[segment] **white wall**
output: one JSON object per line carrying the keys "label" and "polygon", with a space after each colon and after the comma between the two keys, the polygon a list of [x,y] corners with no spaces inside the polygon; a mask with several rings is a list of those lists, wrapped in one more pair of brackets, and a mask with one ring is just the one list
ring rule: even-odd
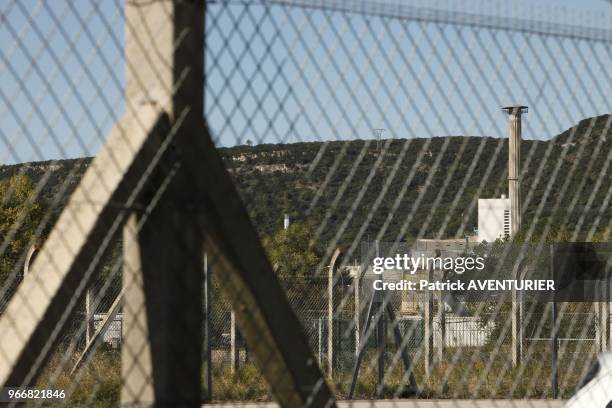
{"label": "white wall", "polygon": [[[504,211],[507,210],[509,217],[510,205],[510,200],[502,196],[502,198],[494,199],[478,199],[478,241],[494,242],[497,238],[502,238],[505,236],[504,225]],[[508,223],[506,232],[512,233],[509,229],[509,225]]]}

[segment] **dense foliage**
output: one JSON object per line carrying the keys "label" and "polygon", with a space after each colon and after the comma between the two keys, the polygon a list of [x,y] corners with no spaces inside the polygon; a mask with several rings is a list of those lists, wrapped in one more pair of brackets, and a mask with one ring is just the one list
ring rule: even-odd
{"label": "dense foliage", "polygon": [[[310,222],[321,227],[321,243],[326,244],[337,235],[340,244],[375,237],[387,221],[384,240],[406,239],[417,236],[449,238],[471,233],[477,225],[477,198],[498,197],[507,193],[508,140],[483,137],[438,137],[427,139],[400,139],[383,141],[381,152],[372,141],[356,140],[347,142],[307,143],[275,145],[241,146],[222,150],[229,169],[258,229],[264,234],[269,234],[281,227],[283,213],[289,213],[293,219]],[[606,163],[612,149],[612,132],[609,114],[585,121],[548,141],[523,140],[522,145],[522,191],[525,229],[533,228],[532,235],[541,233],[550,221],[550,232],[567,236],[576,229],[581,233],[574,239],[584,239],[589,232],[595,232],[594,239],[601,236],[612,216],[612,207],[606,204],[612,181],[612,173]]]}
{"label": "dense foliage", "polygon": [[[30,247],[39,243],[36,237],[41,236],[44,231],[36,231],[41,225],[41,221],[45,211],[44,200],[40,200],[36,195],[35,187],[30,178],[24,175],[20,175],[0,180],[0,291],[11,293],[19,282],[21,276],[26,255]],[[10,284],[5,286],[4,283],[8,280]],[[3,302],[0,302],[0,310],[3,306]],[[15,276],[15,279],[8,279]]]}
{"label": "dense foliage", "polygon": [[[308,223],[316,228],[314,235],[321,247],[372,238],[385,226],[383,240],[408,239],[415,236],[449,238],[471,233],[477,225],[477,198],[497,197],[507,193],[507,140],[487,137],[436,137],[386,140],[379,151],[375,142],[364,140],[245,146],[219,149],[261,236],[271,235],[281,228],[284,212],[300,223]],[[575,239],[584,239],[590,233],[593,240],[603,237],[612,213],[608,195],[612,181],[612,172],[606,163],[612,149],[612,132],[609,114],[585,121],[548,141],[523,140],[522,145],[522,192],[525,229],[533,228],[532,234],[541,234],[549,221],[551,233],[570,237],[576,228],[580,233]],[[0,166],[0,180],[24,173],[36,184],[44,178],[40,198],[52,203],[52,211],[59,211],[91,160],[87,158]]]}
{"label": "dense foliage", "polygon": [[263,244],[269,259],[275,270],[281,284],[294,307],[305,305],[311,309],[315,309],[322,304],[327,288],[327,276],[321,273],[321,262],[324,254],[322,250],[314,239],[314,226],[308,223],[295,223],[286,230],[281,229],[263,238]]}

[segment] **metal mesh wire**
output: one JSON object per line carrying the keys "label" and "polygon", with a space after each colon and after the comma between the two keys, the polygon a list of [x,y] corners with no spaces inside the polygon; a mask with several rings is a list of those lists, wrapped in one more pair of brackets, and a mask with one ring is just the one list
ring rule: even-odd
{"label": "metal mesh wire", "polygon": [[[438,9],[369,2],[308,2],[223,3],[209,8],[206,112],[220,145],[246,144],[228,153],[235,177],[255,220],[269,235],[279,228],[283,212],[313,225],[313,238],[324,254],[313,274],[322,276],[337,245],[345,246],[345,257],[333,284],[345,289],[334,312],[334,328],[341,331],[330,344],[342,358],[332,363],[338,395],[345,396],[354,353],[355,321],[341,316],[351,314],[354,282],[342,283],[346,267],[358,259],[359,242],[375,240],[397,242],[409,238],[459,238],[471,233],[476,223],[477,198],[505,195],[507,145],[503,138],[506,125],[498,107],[521,100],[531,109],[524,126],[533,142],[523,142],[525,239],[538,241],[560,232],[568,240],[609,240],[609,226],[599,223],[609,216],[606,172],[609,165],[609,115],[591,119],[565,133],[565,142],[578,145],[574,153],[544,141],[585,119],[609,111],[605,102],[609,93],[610,33],[584,35],[579,28],[514,19],[515,11],[486,16],[492,9],[479,9],[479,13],[451,13]],[[508,360],[511,340],[509,303],[493,305],[475,305],[477,313],[471,317],[446,316],[446,348],[444,360],[426,380],[427,395],[437,397],[550,397],[550,308],[526,307],[525,322],[531,332],[524,340],[525,365],[514,370]],[[574,314],[563,307],[560,339],[561,393],[567,398],[592,361],[596,334],[593,308]],[[315,319],[305,325],[315,343],[327,370],[327,327]],[[358,397],[374,396],[374,356],[365,359],[371,370],[364,373],[366,385],[356,389]],[[402,386],[396,353],[394,362],[387,370],[390,397]],[[407,321],[420,323],[410,337],[423,337],[422,303],[417,298]],[[583,168],[600,169],[586,197],[581,195],[588,181],[580,175]],[[423,343],[417,340],[413,356],[418,374],[423,375]],[[420,139],[439,135],[477,135],[481,138]],[[306,318],[312,309],[293,301],[297,315]],[[248,147],[262,142],[275,143],[298,142],[295,146]],[[273,220],[258,212],[261,205],[272,207]],[[572,23],[592,22],[598,18],[576,15]],[[360,313],[363,325],[368,296],[363,296]],[[548,10],[535,8],[533,13],[543,20]],[[597,147],[578,142],[573,137],[591,139]],[[323,304],[318,317],[327,320],[327,308]],[[376,138],[378,128],[384,128],[383,137]],[[322,141],[318,146],[299,142]]]}
{"label": "metal mesh wire", "polygon": [[[204,67],[188,65],[200,54],[191,50],[177,59],[188,68],[176,73],[166,57],[192,40],[193,26],[179,32],[168,30],[165,18],[174,14],[174,2],[13,2],[2,5],[0,101],[0,320],[11,332],[0,333],[0,374],[7,378],[13,358],[3,344],[28,344],[30,320],[42,319],[38,300],[49,301],[54,324],[40,329],[41,354],[21,368],[35,388],[63,390],[73,405],[110,405],[153,398],[155,381],[172,383],[149,366],[163,363],[198,373],[199,401],[266,401],[285,396],[284,405],[297,406],[290,389],[288,356],[279,357],[286,335],[270,336],[267,324],[280,316],[273,310],[255,308],[249,287],[229,272],[233,268],[262,273],[257,254],[227,254],[232,243],[242,246],[243,223],[226,242],[217,232],[230,225],[212,210],[220,199],[192,192],[209,182],[209,192],[233,193],[233,188],[219,188],[195,163],[211,159],[197,123],[204,117],[213,143],[247,212],[271,267],[315,360],[305,364],[322,370],[336,400],[347,399],[360,346],[363,353],[354,398],[546,399],[571,397],[610,334],[609,313],[599,302],[560,302],[554,323],[549,302],[522,303],[521,364],[512,366],[512,302],[485,298],[452,308],[440,295],[401,293],[388,298],[396,317],[369,315],[372,292],[367,270],[376,242],[388,242],[392,251],[429,240],[446,240],[467,249],[478,248],[478,200],[507,194],[507,119],[499,107],[519,103],[530,106],[522,128],[522,226],[518,238],[545,252],[549,243],[567,241],[608,242],[612,239],[612,177],[612,116],[610,112],[612,53],[611,11],[575,13],[544,4],[533,7],[471,1],[460,8],[448,2],[406,4],[368,1],[205,1]],[[180,338],[155,326],[162,321],[178,331],[191,327],[199,348],[182,350]],[[395,328],[410,359],[417,389],[413,390],[393,333]],[[203,85],[201,101],[189,104],[187,82],[194,77]],[[159,342],[146,336],[161,331],[168,355],[152,356]],[[170,276],[139,274],[158,267],[176,271]],[[552,359],[558,368],[557,392],[551,384]],[[557,358],[551,340],[553,326],[557,328]],[[315,402],[320,388],[314,388],[305,404]],[[201,308],[184,312],[192,298]],[[377,377],[381,361],[384,365],[383,385]],[[496,248],[504,257],[513,249]]]}

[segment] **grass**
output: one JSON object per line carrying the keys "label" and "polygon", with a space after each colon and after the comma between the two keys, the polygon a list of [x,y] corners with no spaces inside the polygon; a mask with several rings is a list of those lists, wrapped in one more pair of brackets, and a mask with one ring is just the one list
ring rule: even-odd
{"label": "grass", "polygon": [[213,400],[222,401],[268,401],[273,399],[266,382],[259,371],[253,363],[246,363],[234,372],[231,371],[229,367],[215,367],[213,370]]}
{"label": "grass", "polygon": [[[544,344],[530,347],[532,353],[529,360],[519,368],[513,368],[510,363],[510,351],[508,346],[503,346],[496,350],[486,348],[474,349],[464,349],[459,353],[452,349],[447,350],[445,361],[436,364],[428,377],[425,373],[422,358],[416,358],[414,372],[419,389],[419,398],[552,398],[550,357],[549,351]],[[67,369],[60,372],[52,388],[68,390],[74,388],[67,405],[72,406],[90,405],[101,407],[118,405],[120,398],[120,352],[115,350],[99,350],[89,364],[80,371],[76,377],[71,377],[68,373],[71,363],[66,365]],[[234,372],[221,364],[213,365],[213,401],[270,401],[272,396],[265,381],[253,363],[246,363]],[[590,364],[592,356],[589,352],[578,354],[567,354],[559,363],[559,376],[560,396],[567,399],[574,391],[575,387]],[[376,396],[377,373],[375,356],[373,351],[366,354],[357,383],[355,399],[370,399]],[[407,384],[402,363],[397,363],[387,374],[381,398],[398,397],[400,388]],[[350,368],[338,371],[333,379],[328,381],[337,399],[346,399],[351,377]],[[39,387],[43,389],[59,364],[62,353],[58,352],[39,381]],[[394,353],[388,352],[386,366],[388,371]]]}
{"label": "grass", "polygon": [[[537,399],[552,398],[550,353],[546,346],[531,347],[531,355],[521,366],[514,368],[511,364],[509,347],[503,346],[495,352],[486,348],[477,349],[447,350],[444,361],[436,363],[430,375],[426,375],[422,357],[416,360],[414,374],[419,388],[418,393],[420,398],[458,398],[462,399],[479,398],[533,398]],[[591,361],[590,354],[582,353],[573,365],[575,355],[569,354],[559,362],[559,394],[563,399],[573,394],[577,385]],[[356,386],[355,398],[373,398],[376,394],[377,372],[375,355],[373,353],[365,357]],[[389,371],[391,355],[387,355],[387,371],[382,398],[400,397],[400,389],[406,389],[408,383],[403,366],[400,362]],[[350,373],[342,372],[334,378],[332,385],[338,399],[347,398],[350,381]]]}
{"label": "grass", "polygon": [[68,401],[50,405],[55,406],[90,406],[101,407],[118,406],[120,398],[121,376],[120,351],[101,347],[87,365],[83,367],[71,377],[70,370],[76,360],[71,360],[62,365],[57,376],[54,375],[61,363],[61,358],[66,351],[61,350],[54,354],[38,382],[36,388],[50,388],[59,390],[72,391]]}

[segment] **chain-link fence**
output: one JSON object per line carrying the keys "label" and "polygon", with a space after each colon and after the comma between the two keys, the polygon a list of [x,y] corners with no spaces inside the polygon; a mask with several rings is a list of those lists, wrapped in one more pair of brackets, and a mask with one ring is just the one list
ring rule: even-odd
{"label": "chain-link fence", "polygon": [[[605,243],[612,241],[612,114],[612,11],[604,1],[577,13],[550,3],[413,1],[409,4],[386,1],[209,1],[199,2],[132,0],[124,2],[11,2],[1,5],[0,170],[0,358],[1,402],[46,404],[50,399],[79,405],[196,405],[202,402],[277,401],[284,406],[331,406],[335,400],[383,398],[439,399],[543,399],[552,405],[573,395],[598,354],[610,345],[610,295],[548,298],[480,290],[476,296],[446,289],[377,291],[378,281],[390,283],[461,279],[436,267],[375,269],[375,258],[401,256],[457,260],[484,256],[486,278],[548,279],[561,242]],[[596,246],[588,250],[609,256],[609,248]]]}

